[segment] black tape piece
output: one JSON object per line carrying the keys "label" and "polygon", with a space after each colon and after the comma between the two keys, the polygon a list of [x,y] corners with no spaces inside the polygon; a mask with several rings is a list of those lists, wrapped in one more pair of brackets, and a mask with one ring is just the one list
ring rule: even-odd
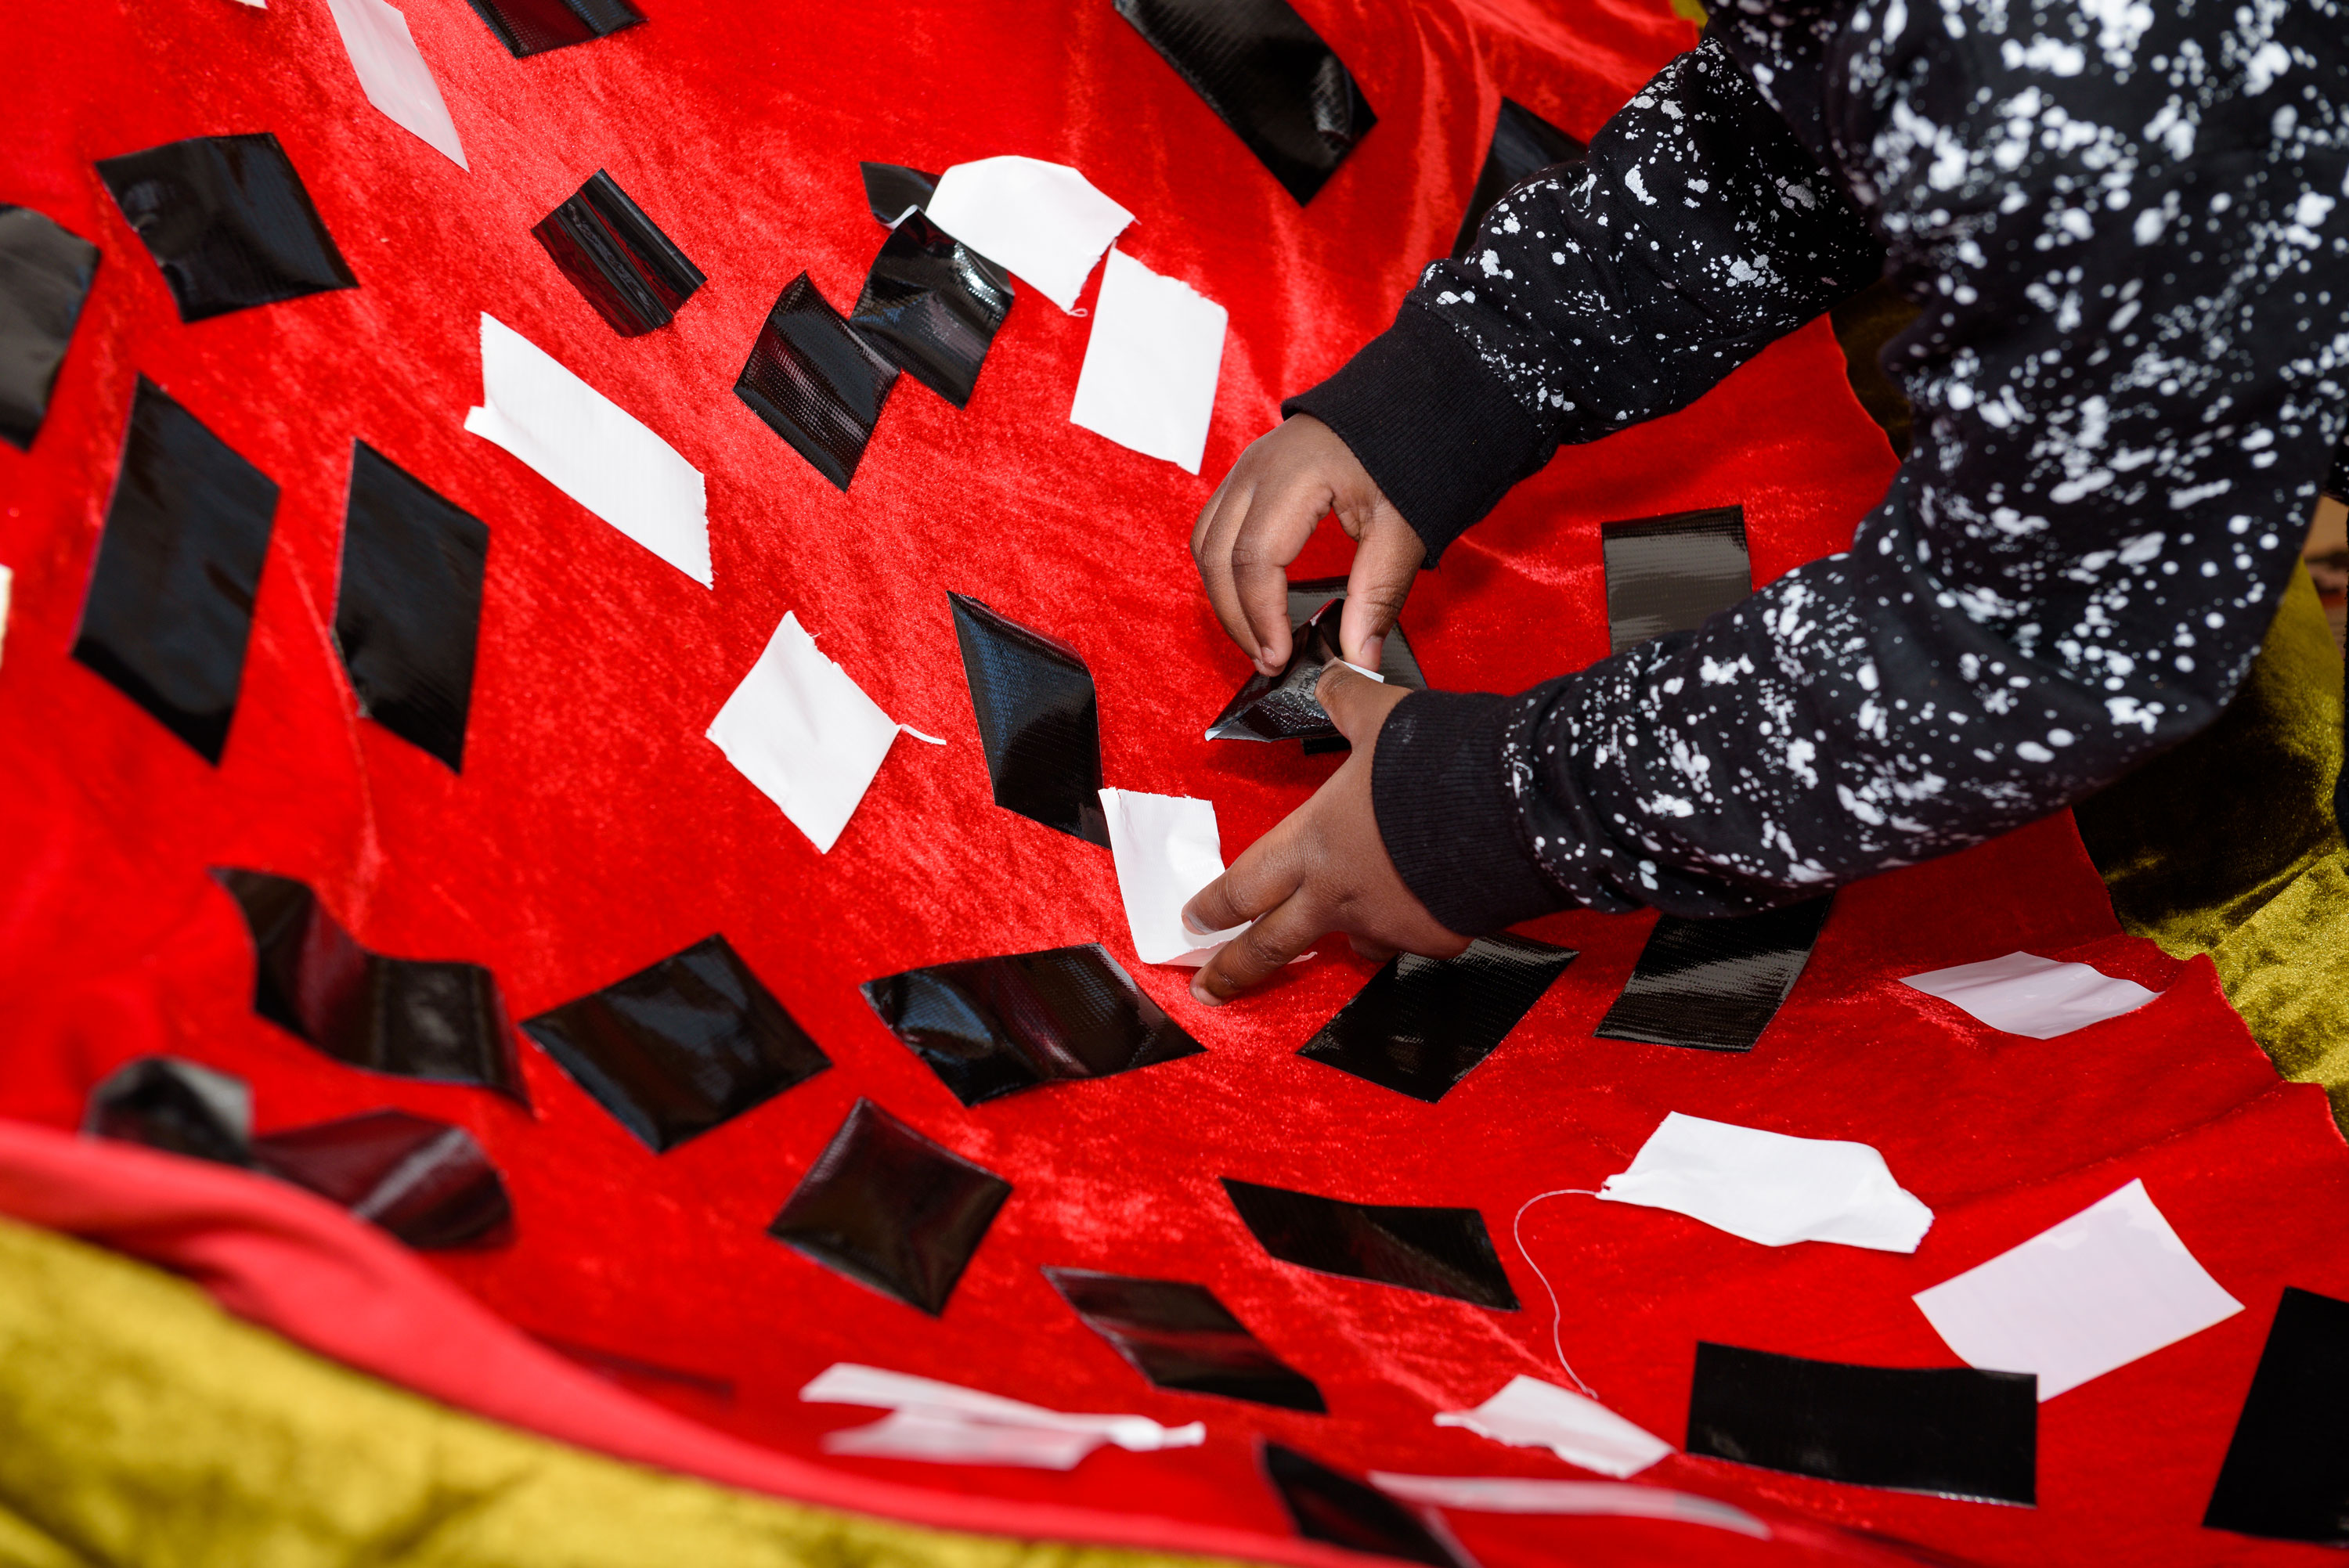
{"label": "black tape piece", "polygon": [[842,490],[846,491],[899,371],[878,353],[824,300],[804,271],[784,290],[766,319],[735,387],[738,397]]}
{"label": "black tape piece", "polygon": [[707,281],[705,275],[604,170],[600,170],[531,231],[558,267],[608,325],[624,337],[639,335],[667,325],[688,299]]}
{"label": "black tape piece", "polygon": [[1961,1499],[2033,1506],[2035,1501],[2036,1380],[2033,1374],[1944,1367],[1911,1368],[1853,1366],[1699,1342],[1688,1421],[1686,1452],[1831,1480]]}
{"label": "black tape piece", "polygon": [[1081,1318],[1155,1387],[1223,1397],[1315,1414],[1327,1414],[1327,1405],[1316,1384],[1274,1355],[1203,1285],[1185,1282],[1148,1279],[1047,1266],[1042,1274]]}
{"label": "black tape piece", "polygon": [[125,1141],[179,1155],[236,1166],[248,1163],[253,1097],[244,1080],[178,1057],[149,1056],[129,1061],[94,1087],[86,1103],[82,1130],[87,1134]]}
{"label": "black tape piece", "polygon": [[259,579],[270,539],[279,487],[141,376],[73,653],[78,660],[109,681],[215,765],[222,758],[237,702]]}
{"label": "black tape piece", "polygon": [[1576,952],[1535,940],[1505,934],[1474,940],[1464,953],[1447,960],[1399,953],[1297,1054],[1427,1102],[1436,1102],[1496,1048],[1577,955]]}
{"label": "black tape piece", "polygon": [[915,212],[896,226],[874,260],[850,322],[874,350],[958,407],[967,407],[988,346],[1012,304],[1014,292],[1009,275]]}
{"label": "black tape piece", "polygon": [[0,438],[28,451],[45,418],[61,362],[93,282],[99,249],[32,209],[0,202]]}
{"label": "black tape piece", "polygon": [[246,308],[358,285],[276,137],[264,133],[191,139],[97,162],[96,169],[161,271],[184,322],[191,323]]}
{"label": "black tape piece", "polygon": [[481,608],[489,529],[480,520],[452,504],[361,440],[355,441],[333,635],[362,714],[458,770],[461,768]]}
{"label": "black tape piece", "polygon": [[[1208,739],[1302,740],[1309,753],[1350,749],[1350,744],[1332,723],[1314,695],[1319,676],[1330,663],[1342,658],[1338,640],[1345,588],[1345,579],[1316,579],[1289,585],[1288,595],[1292,629],[1292,655],[1278,678],[1255,671],[1206,729]],[[1381,645],[1379,672],[1389,685],[1410,690],[1426,689],[1426,680],[1399,622],[1388,631]]]}
{"label": "black tape piece", "polygon": [[304,882],[255,871],[214,867],[211,875],[240,905],[256,950],[255,1012],[329,1055],[353,1067],[396,1076],[476,1085],[496,1089],[527,1105],[504,1006],[489,970],[470,963],[395,959],[374,954],[353,940]]}
{"label": "black tape piece", "polygon": [[870,209],[877,221],[895,227],[910,210],[921,210],[933,196],[939,176],[904,166],[863,161],[859,166]]}
{"label": "black tape piece", "polygon": [[588,1093],[647,1146],[659,1153],[754,1109],[831,1066],[830,1059],[719,934],[714,934],[624,979],[524,1021],[522,1027]]}
{"label": "black tape piece", "polygon": [[2204,1517],[2204,1526],[2262,1537],[2349,1547],[2349,1303],[2290,1286],[2284,1290]]}
{"label": "black tape piece", "polygon": [[1741,507],[1731,506],[1605,525],[1602,532],[1611,647],[1616,654],[1665,634],[1695,629],[1714,614],[1738,604],[1752,594],[1751,571]]}
{"label": "black tape piece", "polygon": [[595,39],[642,23],[647,18],[626,0],[469,0],[471,6],[513,57],[519,58]]}
{"label": "black tape piece", "polygon": [[769,1233],[810,1258],[864,1285],[936,1316],[941,1315],[959,1278],[1012,1189],[1009,1182],[932,1142],[867,1099],[861,1099],[769,1228]]}
{"label": "black tape piece", "polygon": [[1365,1205],[1226,1178],[1222,1182],[1239,1216],[1267,1252],[1278,1260],[1318,1272],[1416,1290],[1500,1310],[1516,1311],[1519,1305],[1478,1211],[1466,1208]]}
{"label": "black tape piece", "polygon": [[1579,162],[1587,156],[1588,145],[1506,96],[1501,100],[1491,140],[1451,253],[1454,260],[1466,260],[1487,212],[1510,190],[1556,165]]}
{"label": "black tape piece", "polygon": [[1002,616],[976,599],[949,592],[956,631],[997,805],[1106,849],[1110,844],[1099,794],[1102,783],[1096,690],[1087,665],[1073,646]]}
{"label": "black tape piece", "polygon": [[1259,1461],[1267,1479],[1301,1537],[1370,1554],[1428,1564],[1430,1568],[1474,1568],[1473,1563],[1454,1544],[1441,1537],[1436,1521],[1409,1510],[1394,1499],[1278,1443],[1259,1437]]}
{"label": "black tape piece", "polygon": [[511,1222],[511,1205],[502,1178],[472,1134],[461,1127],[388,1108],[324,1123],[261,1135],[251,1141],[254,1167],[327,1199],[419,1250],[447,1249],[493,1240]]}
{"label": "black tape piece", "polygon": [[1115,0],[1115,7],[1234,131],[1301,206],[1312,199],[1377,119],[1349,68],[1287,0]]}
{"label": "black tape piece", "polygon": [[1644,1043],[1726,1051],[1750,1051],[1790,994],[1833,904],[1831,895],[1750,915],[1705,920],[1661,915],[1622,993],[1593,1031],[1598,1037]]}
{"label": "black tape piece", "polygon": [[908,971],[864,983],[861,993],[885,1026],[926,1061],[966,1107],[1048,1083],[1094,1079],[1201,1053],[1204,1048],[1164,1013],[1097,943],[1027,954],[957,962]]}

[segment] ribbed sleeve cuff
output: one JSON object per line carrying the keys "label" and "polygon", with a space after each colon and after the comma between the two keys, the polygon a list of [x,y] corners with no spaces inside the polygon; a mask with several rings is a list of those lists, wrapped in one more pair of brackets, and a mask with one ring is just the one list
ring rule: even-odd
{"label": "ribbed sleeve cuff", "polygon": [[1412,694],[1392,710],[1378,736],[1373,757],[1373,806],[1382,841],[1403,882],[1443,925],[1462,935],[1482,934],[1566,907],[1570,901],[1539,870],[1520,840],[1516,807],[1506,786],[1500,748],[1511,698],[1490,695],[1423,691]]}
{"label": "ribbed sleeve cuff", "polygon": [[1423,540],[1431,566],[1452,540],[1492,510],[1514,484],[1546,462],[1556,448],[1539,423],[1482,363],[1465,337],[1424,308],[1406,301],[1392,327],[1365,346],[1334,376],[1283,405],[1283,415],[1305,412],[1322,421],[1344,440],[1387,498]]}

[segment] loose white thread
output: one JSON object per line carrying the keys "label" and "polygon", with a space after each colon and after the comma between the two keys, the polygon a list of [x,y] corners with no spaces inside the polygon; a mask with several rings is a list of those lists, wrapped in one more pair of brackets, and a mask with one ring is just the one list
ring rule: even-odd
{"label": "loose white thread", "polygon": [[1574,1370],[1564,1357],[1561,1344],[1562,1309],[1557,1295],[1547,1276],[1533,1260],[1521,1236],[1524,1214],[1537,1203],[1549,1197],[1567,1195],[1599,1196],[1596,1190],[1563,1189],[1542,1192],[1527,1200],[1519,1209],[1513,1222],[1513,1238],[1525,1263],[1543,1285],[1551,1304],[1553,1350],[1559,1366],[1585,1396],[1598,1402],[1599,1397]]}

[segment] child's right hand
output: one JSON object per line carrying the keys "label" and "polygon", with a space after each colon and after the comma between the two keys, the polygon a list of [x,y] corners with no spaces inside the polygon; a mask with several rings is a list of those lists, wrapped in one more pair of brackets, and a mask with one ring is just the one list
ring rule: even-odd
{"label": "child's right hand", "polygon": [[1190,547],[1207,595],[1226,630],[1265,674],[1278,676],[1292,653],[1285,573],[1323,517],[1332,513],[1357,545],[1340,621],[1339,645],[1347,660],[1376,670],[1383,635],[1392,625],[1425,555],[1424,544],[1336,433],[1310,415],[1298,414],[1254,442],[1245,450],[1206,505],[1194,530]]}

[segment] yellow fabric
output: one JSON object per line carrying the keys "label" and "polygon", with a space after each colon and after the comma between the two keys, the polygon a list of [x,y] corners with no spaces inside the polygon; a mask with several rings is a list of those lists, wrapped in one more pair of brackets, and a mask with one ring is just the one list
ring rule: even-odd
{"label": "yellow fabric", "polygon": [[160,1272],[50,1233],[0,1221],[0,1563],[9,1568],[644,1568],[652,1563],[739,1568],[1193,1568],[1205,1559],[929,1531],[753,1496],[604,1459],[468,1417],[312,1356],[222,1313],[196,1287]]}

